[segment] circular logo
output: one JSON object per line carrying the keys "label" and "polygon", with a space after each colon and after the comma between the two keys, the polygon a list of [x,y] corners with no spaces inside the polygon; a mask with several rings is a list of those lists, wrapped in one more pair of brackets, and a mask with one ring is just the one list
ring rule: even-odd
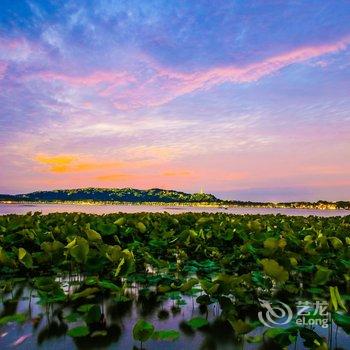
{"label": "circular logo", "polygon": [[260,305],[267,311],[259,311],[258,316],[260,322],[267,327],[273,327],[277,325],[284,325],[289,323],[293,319],[293,314],[291,308],[286,304],[280,301],[279,301],[273,305],[268,301],[259,299]]}

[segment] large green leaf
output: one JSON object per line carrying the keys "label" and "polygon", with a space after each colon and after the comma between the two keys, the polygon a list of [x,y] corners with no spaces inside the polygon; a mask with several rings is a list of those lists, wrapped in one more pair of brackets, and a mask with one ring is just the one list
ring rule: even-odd
{"label": "large green leaf", "polygon": [[88,327],[86,326],[80,326],[73,328],[68,331],[67,334],[72,337],[82,337],[87,336],[90,332]]}
{"label": "large green leaf", "polygon": [[1,318],[0,319],[0,326],[5,325],[8,323],[14,322],[19,323],[24,323],[27,317],[26,315],[22,313],[17,313],[19,314],[16,314],[5,316]]}
{"label": "large green leaf", "polygon": [[145,233],[147,229],[144,223],[143,222],[139,222],[136,224],[136,228],[142,233]]}
{"label": "large green leaf", "polygon": [[87,259],[89,251],[89,245],[87,241],[83,238],[79,237],[76,240],[76,244],[70,247],[69,251],[71,255],[75,260],[77,262],[81,264],[85,263]]}
{"label": "large green leaf", "polygon": [[24,248],[20,247],[18,251],[18,258],[21,263],[27,268],[31,268],[33,264],[33,261],[31,256]]}
{"label": "large green leaf", "polygon": [[101,315],[101,310],[99,305],[93,305],[88,311],[85,317],[85,321],[87,324],[96,323],[100,321]]}
{"label": "large green leaf", "polygon": [[152,324],[141,319],[142,320],[137,321],[133,328],[133,338],[136,340],[143,342],[148,340],[152,335],[154,331],[154,328],[153,324]]}
{"label": "large green leaf", "polygon": [[152,336],[152,339],[156,340],[169,341],[173,341],[178,340],[180,336],[180,332],[177,332],[179,331],[168,329],[170,330],[159,330],[154,332]]}
{"label": "large green leaf", "polygon": [[106,250],[106,256],[111,262],[116,263],[117,263],[122,259],[123,255],[122,250],[120,246],[108,246]]}
{"label": "large green leaf", "polygon": [[0,248],[0,264],[1,264],[5,265],[10,263],[11,260],[8,255],[6,251],[1,247]]}
{"label": "large green leaf", "polygon": [[43,242],[41,245],[41,249],[45,252],[50,254],[55,253],[63,249],[64,248],[64,244],[59,241],[55,240],[51,242]]}
{"label": "large green leaf", "polygon": [[277,281],[282,283],[287,281],[289,278],[289,273],[283,267],[278,264],[278,262],[272,259],[262,259],[261,262],[263,266],[264,272],[270,277]]}
{"label": "large green leaf", "polygon": [[195,317],[186,322],[191,328],[196,329],[201,328],[209,324],[209,322],[205,319],[201,317]]}
{"label": "large green leaf", "polygon": [[325,267],[321,266],[317,266],[317,271],[312,281],[312,284],[316,286],[317,285],[322,285],[326,284],[329,280],[332,273],[333,272],[329,269]]}
{"label": "large green leaf", "polygon": [[102,240],[102,238],[100,234],[97,231],[93,230],[88,227],[85,231],[87,236],[88,240],[94,242],[98,242]]}

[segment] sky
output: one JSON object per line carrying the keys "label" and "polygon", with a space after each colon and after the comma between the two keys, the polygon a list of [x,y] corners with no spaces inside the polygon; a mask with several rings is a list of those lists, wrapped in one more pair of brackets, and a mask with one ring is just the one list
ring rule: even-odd
{"label": "sky", "polygon": [[259,201],[332,200],[350,200],[350,1],[334,0],[217,1],[87,0],[0,0],[0,193],[22,193],[40,190],[91,187],[105,187],[164,188],[197,193],[201,188],[222,198]]}

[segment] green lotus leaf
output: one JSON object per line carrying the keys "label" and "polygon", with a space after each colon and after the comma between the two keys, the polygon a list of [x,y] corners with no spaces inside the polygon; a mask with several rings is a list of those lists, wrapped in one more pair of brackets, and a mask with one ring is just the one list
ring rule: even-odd
{"label": "green lotus leaf", "polygon": [[31,255],[23,248],[19,248],[18,253],[18,258],[21,263],[27,268],[31,268],[33,264],[33,261]]}
{"label": "green lotus leaf", "polygon": [[100,287],[114,291],[119,291],[120,289],[120,287],[119,287],[110,281],[105,280],[101,280],[103,281],[98,282],[98,284]]}
{"label": "green lotus leaf", "polygon": [[123,217],[122,217],[118,219],[113,223],[118,226],[122,226],[126,223],[126,219]]}
{"label": "green lotus leaf", "polygon": [[66,321],[71,323],[76,322],[79,320],[80,316],[78,313],[73,312],[69,314],[64,317],[64,318]]}
{"label": "green lotus leaf", "polygon": [[342,248],[343,247],[343,243],[339,238],[335,237],[330,237],[330,239],[331,243],[334,248],[334,249],[338,250]]}
{"label": "green lotus leaf", "polygon": [[269,250],[274,250],[278,248],[278,240],[272,237],[267,238],[264,242],[264,248],[265,248]]}
{"label": "green lotus leaf", "polygon": [[77,238],[76,237],[70,241],[69,242],[65,247],[65,248],[69,249],[75,246],[77,242]]}
{"label": "green lotus leaf", "polygon": [[95,305],[93,304],[82,304],[84,305],[80,305],[77,309],[77,311],[82,313],[86,313]]}
{"label": "green lotus leaf", "polygon": [[72,337],[82,337],[87,336],[90,332],[88,327],[86,326],[80,326],[73,328],[68,331],[67,334]]}
{"label": "green lotus leaf", "polygon": [[147,341],[152,335],[154,331],[154,328],[153,324],[152,324],[141,319],[142,320],[137,321],[133,328],[133,336],[134,340],[137,340],[143,342]]}
{"label": "green lotus leaf", "polygon": [[109,236],[113,235],[117,233],[117,226],[112,223],[105,223],[99,222],[96,227],[97,231],[103,236]]}
{"label": "green lotus leaf", "polygon": [[80,237],[76,238],[76,244],[68,249],[71,255],[75,260],[77,262],[81,264],[85,263],[87,260],[88,255],[89,251],[89,245],[87,241],[83,238]]}
{"label": "green lotus leaf", "polygon": [[210,281],[202,279],[200,282],[202,288],[207,294],[211,295],[216,293],[220,286],[220,284],[218,283],[214,283]]}
{"label": "green lotus leaf", "polygon": [[93,287],[91,288],[87,288],[83,291],[81,292],[77,292],[73,294],[72,295],[72,300],[75,300],[81,298],[90,297],[92,295],[97,294],[95,293],[99,292],[99,288]]}
{"label": "green lotus leaf", "polygon": [[282,283],[286,282],[289,278],[289,274],[283,267],[279,265],[277,261],[270,259],[262,259],[261,261],[265,274],[272,278],[278,282]]}
{"label": "green lotus leaf", "polygon": [[122,259],[123,255],[122,250],[120,246],[109,246],[107,247],[106,256],[111,262],[116,263],[118,262]]}
{"label": "green lotus leaf", "polygon": [[155,340],[170,341],[174,341],[178,340],[180,336],[180,332],[170,329],[168,330],[159,330],[154,332],[152,336],[152,339]]}
{"label": "green lotus leaf", "polygon": [[195,317],[186,322],[190,327],[194,329],[198,329],[208,325],[209,324],[208,320],[205,319],[201,317]]}
{"label": "green lotus leaf", "polygon": [[59,251],[63,249],[64,248],[64,244],[59,241],[55,240],[52,242],[43,242],[41,245],[41,249],[45,252],[51,254]]}
{"label": "green lotus leaf", "polygon": [[312,281],[312,284],[316,286],[318,285],[322,285],[326,284],[329,280],[332,273],[333,272],[329,269],[325,267],[321,266],[317,266],[317,271]]}
{"label": "green lotus leaf", "polygon": [[88,324],[95,323],[99,322],[99,321],[101,317],[101,310],[99,305],[93,305],[88,311],[85,317],[85,322]]}
{"label": "green lotus leaf", "polygon": [[17,313],[19,314],[16,314],[5,316],[1,318],[0,319],[0,326],[6,325],[8,323],[14,322],[19,323],[23,323],[25,322],[27,317],[26,314],[21,313]]}
{"label": "green lotus leaf", "polygon": [[89,241],[93,242],[97,242],[102,240],[102,238],[100,234],[96,231],[89,228],[85,229],[86,235]]}
{"label": "green lotus leaf", "polygon": [[0,248],[0,264],[1,264],[5,265],[10,263],[10,259],[6,251],[1,247]]}
{"label": "green lotus leaf", "polygon": [[144,223],[140,222],[139,222],[135,225],[136,227],[141,233],[145,233],[147,230],[147,229]]}
{"label": "green lotus leaf", "polygon": [[198,283],[198,279],[195,278],[191,278],[180,286],[179,289],[182,292],[186,292],[190,290]]}

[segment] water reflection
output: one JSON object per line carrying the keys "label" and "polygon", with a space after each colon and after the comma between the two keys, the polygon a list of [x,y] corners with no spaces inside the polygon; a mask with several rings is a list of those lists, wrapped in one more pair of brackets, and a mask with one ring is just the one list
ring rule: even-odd
{"label": "water reflection", "polygon": [[[208,305],[200,305],[194,301],[198,295],[181,295],[180,299],[172,298],[168,299],[152,290],[133,283],[126,290],[125,299],[119,301],[113,296],[106,293],[96,295],[92,294],[87,297],[46,303],[44,294],[40,290],[33,288],[31,281],[21,280],[13,281],[9,280],[1,283],[4,292],[1,294],[0,319],[9,316],[24,314],[26,320],[23,324],[14,322],[0,324],[0,339],[1,349],[12,348],[16,346],[28,349],[109,349],[117,347],[123,349],[140,349],[140,343],[133,340],[132,333],[133,326],[140,317],[153,323],[157,329],[172,329],[180,331],[181,336],[179,340],[172,342],[149,340],[143,345],[143,349],[190,349],[213,350],[240,349],[279,349],[282,348],[266,338],[262,344],[248,343],[246,337],[235,335],[231,326],[222,316],[221,306],[230,302],[230,298],[223,298]],[[83,279],[80,275],[57,279],[66,294],[81,292]],[[338,328],[334,335],[334,349],[348,348],[349,342],[347,334]],[[200,316],[205,318],[209,321],[208,325],[196,330],[189,326],[186,321],[196,316]],[[89,326],[90,333],[79,337],[71,337],[66,333],[72,328],[86,325],[86,322]],[[240,308],[240,317],[254,319],[257,311],[250,305]],[[303,349],[302,341],[298,340],[297,345],[291,345],[288,349]],[[262,334],[265,329],[261,327],[254,330],[253,335]],[[317,329],[322,336],[326,336],[325,330]]]}

